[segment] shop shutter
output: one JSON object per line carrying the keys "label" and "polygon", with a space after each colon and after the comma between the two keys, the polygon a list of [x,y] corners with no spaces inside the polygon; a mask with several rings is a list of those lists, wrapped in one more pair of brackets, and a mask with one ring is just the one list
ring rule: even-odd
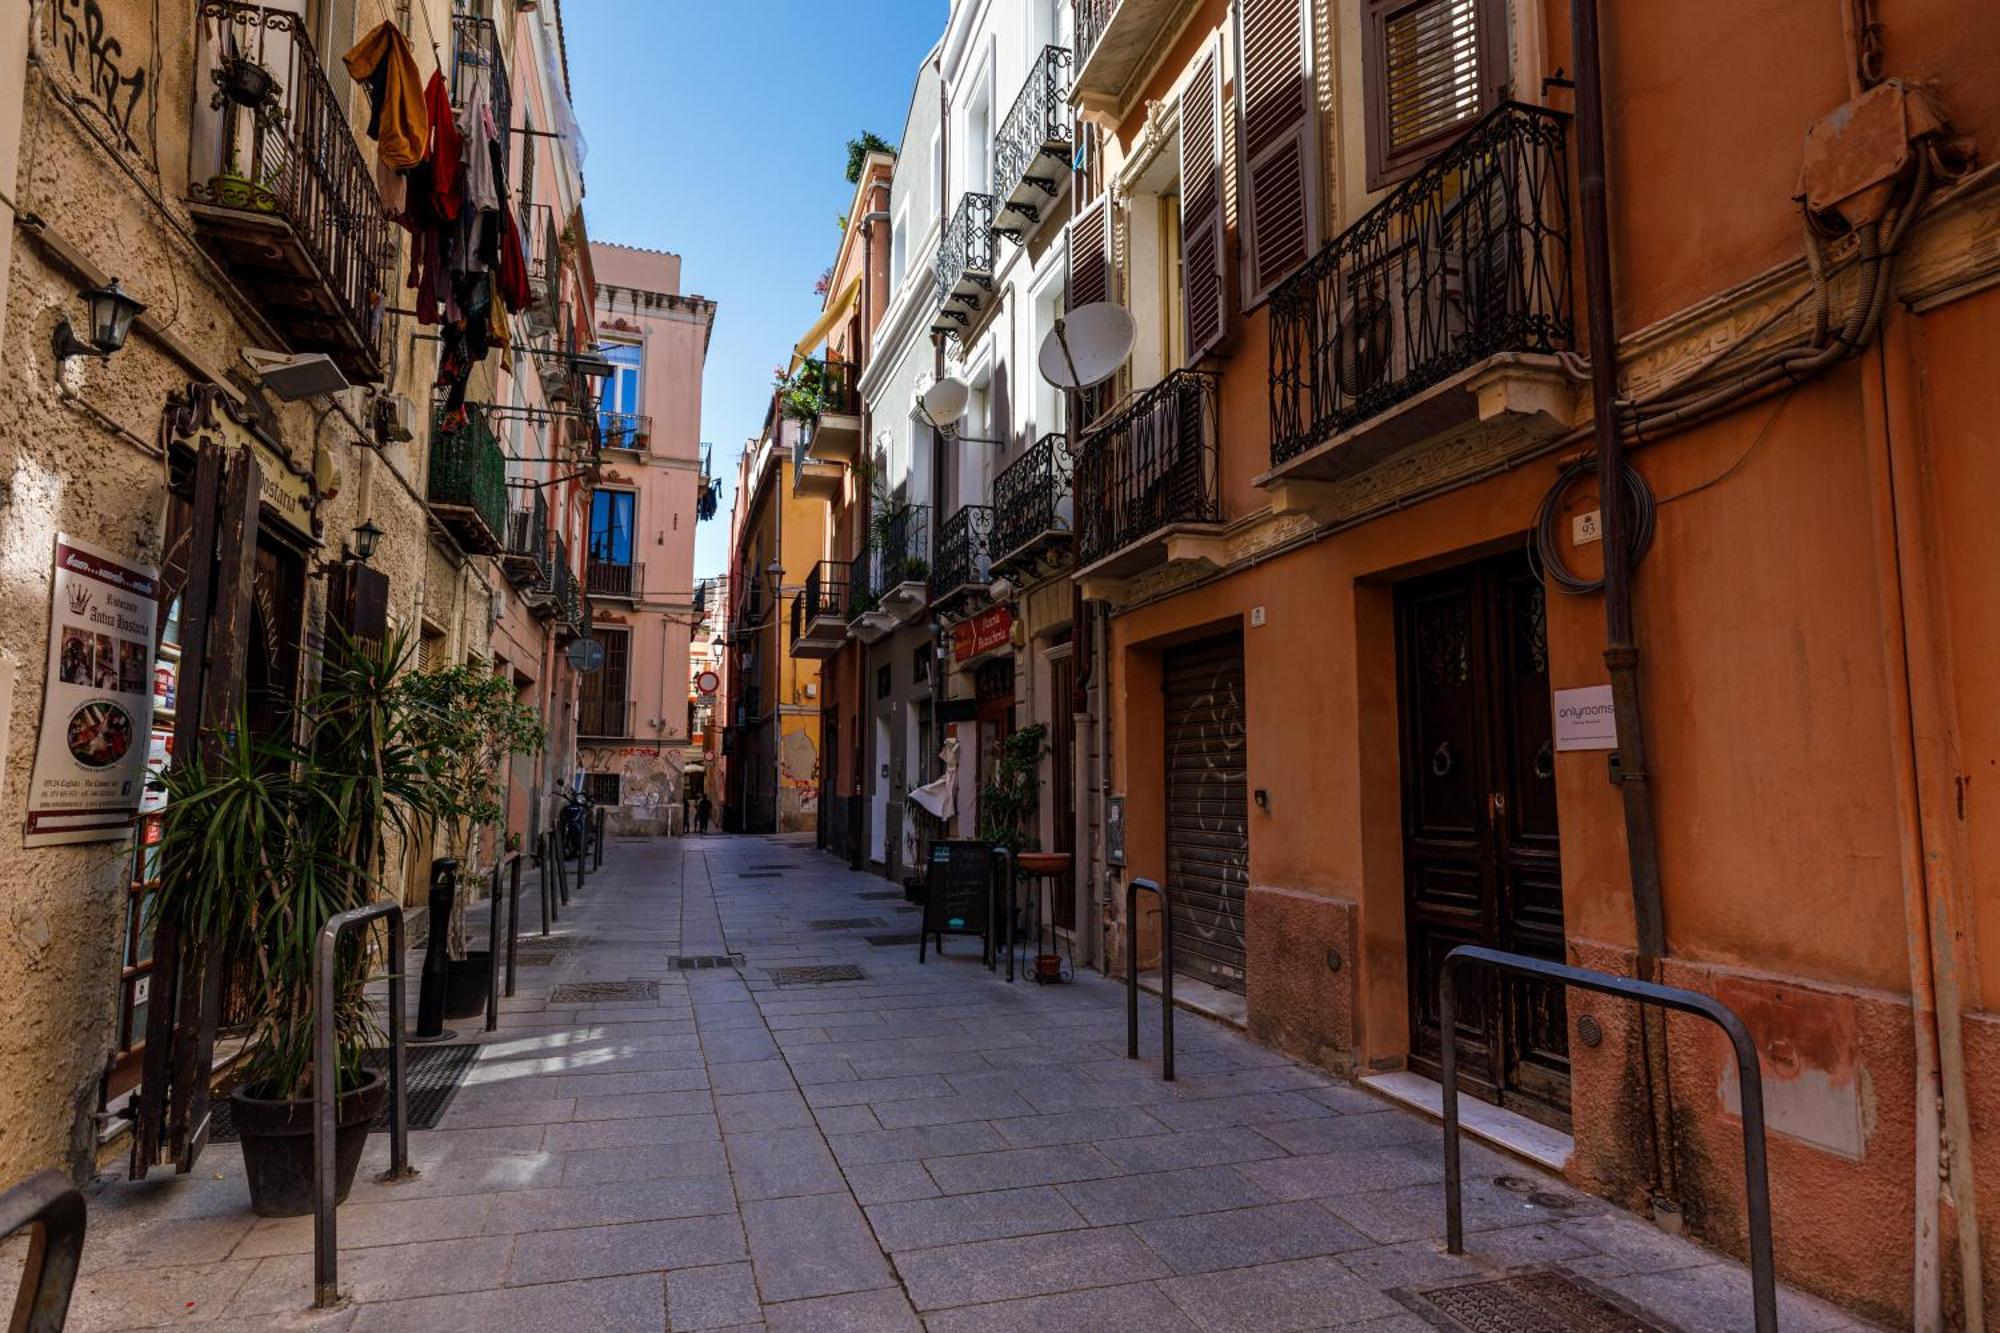
{"label": "shop shutter", "polygon": [[1245,306],[1257,304],[1282,279],[1306,261],[1317,241],[1317,159],[1312,51],[1312,0],[1240,0],[1237,11],[1239,60],[1238,158],[1246,257]]}
{"label": "shop shutter", "polygon": [[1167,869],[1173,908],[1177,971],[1238,994],[1246,991],[1244,917],[1247,886],[1246,711],[1242,636],[1233,634],[1167,651],[1163,660]]}
{"label": "shop shutter", "polygon": [[1188,363],[1195,363],[1222,341],[1226,324],[1222,166],[1222,112],[1220,43],[1213,41],[1197,61],[1181,96],[1181,190],[1184,304]]}

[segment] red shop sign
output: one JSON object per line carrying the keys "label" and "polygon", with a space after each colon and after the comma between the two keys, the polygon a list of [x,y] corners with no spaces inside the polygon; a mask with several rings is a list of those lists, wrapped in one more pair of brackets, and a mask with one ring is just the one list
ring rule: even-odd
{"label": "red shop sign", "polygon": [[1010,639],[1013,620],[1010,608],[1003,606],[991,608],[968,620],[959,623],[953,630],[953,661],[960,663],[1005,646]]}

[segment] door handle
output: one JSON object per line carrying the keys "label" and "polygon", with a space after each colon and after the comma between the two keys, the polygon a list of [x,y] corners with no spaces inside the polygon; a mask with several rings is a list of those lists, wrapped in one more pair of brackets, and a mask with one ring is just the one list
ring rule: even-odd
{"label": "door handle", "polygon": [[1500,825],[1504,818],[1506,805],[1504,794],[1499,792],[1493,792],[1488,795],[1488,811],[1490,823],[1496,827]]}

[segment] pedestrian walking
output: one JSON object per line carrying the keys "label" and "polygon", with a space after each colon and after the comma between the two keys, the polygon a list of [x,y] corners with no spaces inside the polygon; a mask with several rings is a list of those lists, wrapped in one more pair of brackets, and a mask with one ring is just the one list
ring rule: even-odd
{"label": "pedestrian walking", "polygon": [[704,835],[708,832],[711,816],[712,806],[709,797],[705,794],[699,799],[696,809],[696,816],[697,832]]}

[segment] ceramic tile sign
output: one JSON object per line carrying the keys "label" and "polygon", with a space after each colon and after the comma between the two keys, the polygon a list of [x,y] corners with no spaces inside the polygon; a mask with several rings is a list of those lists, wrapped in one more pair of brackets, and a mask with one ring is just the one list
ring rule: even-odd
{"label": "ceramic tile sign", "polygon": [[23,842],[28,847],[121,839],[127,835],[143,794],[155,686],[154,657],[159,572],[72,537],[60,534],[56,539],[49,643],[42,716],[31,781]]}
{"label": "ceramic tile sign", "polygon": [[1612,686],[1604,685],[1554,690],[1554,728],[1555,748],[1559,751],[1615,749],[1617,742]]}

